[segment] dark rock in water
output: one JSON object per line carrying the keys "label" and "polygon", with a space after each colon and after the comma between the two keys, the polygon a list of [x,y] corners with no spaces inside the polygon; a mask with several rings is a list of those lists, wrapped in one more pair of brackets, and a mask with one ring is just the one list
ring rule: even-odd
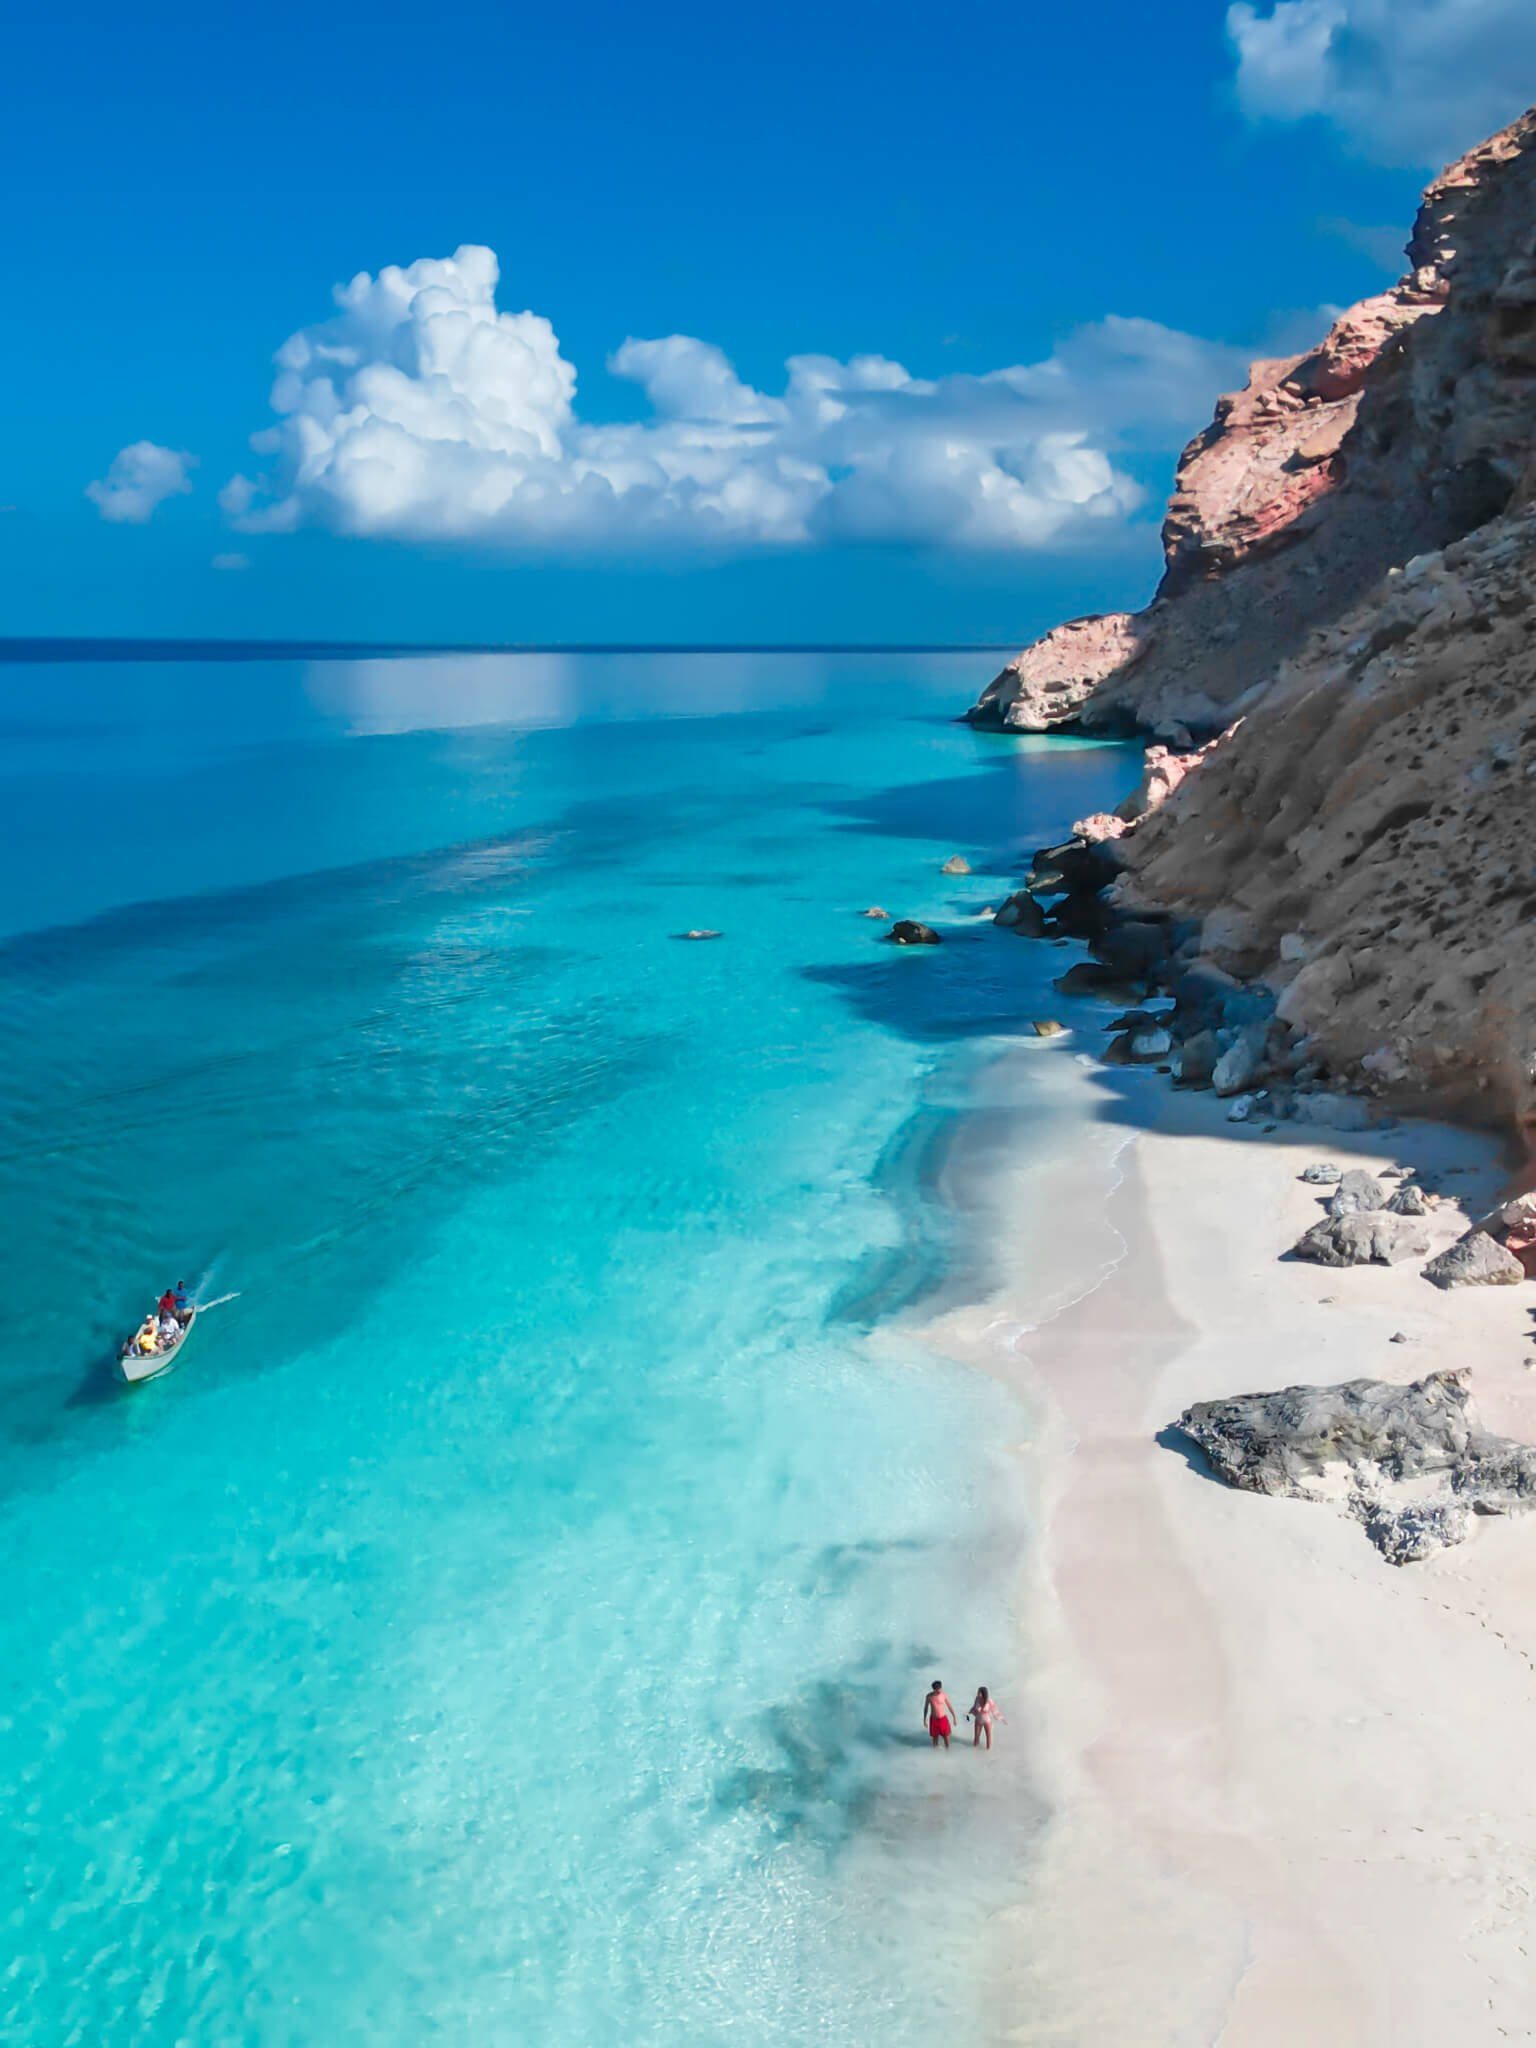
{"label": "dark rock in water", "polygon": [[1483,1428],[1462,1375],[1441,1371],[1407,1387],[1364,1378],[1333,1387],[1293,1386],[1280,1391],[1194,1405],[1176,1425],[1202,1449],[1218,1476],[1237,1487],[1270,1495],[1318,1498],[1337,1497],[1340,1478],[1350,1485],[1347,1506],[1390,1562],[1405,1563],[1466,1539],[1470,1515],[1514,1512],[1536,1503],[1536,1447],[1491,1434]]}
{"label": "dark rock in water", "polygon": [[1097,894],[1065,895],[1054,904],[1048,921],[1047,930],[1053,936],[1092,940],[1111,927],[1115,915]]}
{"label": "dark rock in water", "polygon": [[1304,1182],[1315,1185],[1334,1185],[1342,1180],[1342,1170],[1337,1166],[1324,1162],[1315,1162],[1310,1164],[1301,1172],[1300,1179]]}
{"label": "dark rock in water", "polygon": [[1415,1256],[1423,1256],[1429,1246],[1429,1236],[1408,1219],[1380,1211],[1351,1213],[1326,1219],[1312,1226],[1293,1247],[1294,1256],[1311,1262],[1338,1267],[1370,1263],[1394,1264]]}
{"label": "dark rock in water", "polygon": [[1521,1261],[1485,1231],[1472,1230],[1424,1266],[1423,1276],[1442,1289],[1473,1285],[1500,1285],[1517,1284],[1526,1278]]}
{"label": "dark rock in water", "polygon": [[1153,975],[1166,957],[1166,933],[1161,925],[1148,922],[1127,921],[1113,924],[1090,941],[1090,950],[1098,961],[1120,970],[1127,977],[1140,979]]}
{"label": "dark rock in water", "polygon": [[1422,1216],[1430,1213],[1430,1205],[1424,1191],[1416,1184],[1409,1182],[1399,1187],[1388,1199],[1386,1206],[1391,1213],[1408,1216]]}
{"label": "dark rock in water", "polygon": [[880,906],[871,906],[859,914],[864,918],[874,920],[889,920],[890,914]]}
{"label": "dark rock in water", "polygon": [[906,919],[901,919],[894,922],[888,941],[902,946],[919,945],[937,945],[941,943],[940,936],[934,929],[918,921]]}
{"label": "dark rock in water", "polygon": [[1051,1019],[1037,1019],[1032,1021],[1032,1030],[1038,1038],[1053,1038],[1064,1034],[1067,1028],[1058,1021]]}
{"label": "dark rock in water", "polygon": [[1388,1206],[1389,1192],[1385,1185],[1367,1171],[1360,1169],[1352,1169],[1341,1174],[1336,1191],[1329,1201],[1327,1214],[1335,1218],[1366,1212],[1382,1211]]}
{"label": "dark rock in water", "polygon": [[1057,846],[1043,849],[1035,855],[1031,870],[1031,880],[1039,887],[1038,876],[1047,870],[1060,878],[1061,886],[1073,893],[1091,893],[1107,887],[1120,873],[1120,863],[1106,845],[1074,839]]}
{"label": "dark rock in water", "polygon": [[1082,961],[1076,963],[1053,983],[1058,991],[1068,995],[1090,995],[1101,994],[1125,998],[1131,993],[1123,976],[1111,967],[1096,962]]}
{"label": "dark rock in water", "polygon": [[1046,914],[1041,906],[1026,889],[1010,894],[997,909],[994,922],[1023,936],[1038,938],[1045,936],[1047,926]]}
{"label": "dark rock in water", "polygon": [[1168,1027],[1172,1011],[1136,1007],[1122,1012],[1102,1026],[1107,1031],[1137,1030]]}
{"label": "dark rock in water", "polygon": [[972,871],[970,864],[962,857],[957,855],[949,858],[942,865],[941,872],[946,875],[969,875]]}

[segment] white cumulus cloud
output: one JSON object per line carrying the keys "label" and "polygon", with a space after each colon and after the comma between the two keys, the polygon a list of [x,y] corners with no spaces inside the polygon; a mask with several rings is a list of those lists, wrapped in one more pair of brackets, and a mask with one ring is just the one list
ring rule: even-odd
{"label": "white cumulus cloud", "polygon": [[1313,115],[1324,117],[1353,148],[1381,163],[1438,168],[1514,118],[1536,99],[1536,4],[1531,0],[1280,0],[1265,10],[1242,0],[1228,9],[1227,30],[1237,55],[1237,92],[1244,110],[1256,118],[1294,120]]}
{"label": "white cumulus cloud", "polygon": [[98,507],[102,518],[114,522],[145,523],[164,499],[192,491],[188,470],[196,464],[196,457],[143,440],[124,447],[113,459],[105,478],[90,482],[85,493]]}
{"label": "white cumulus cloud", "polygon": [[1129,514],[1143,495],[1122,461],[1135,448],[1167,448],[1207,414],[1214,391],[1243,372],[1237,353],[1145,320],[1110,318],[1075,333],[1047,361],[977,374],[924,379],[881,355],[791,357],[780,392],[765,393],[744,382],[720,348],[684,335],[623,342],[606,366],[645,395],[649,416],[610,424],[580,418],[575,373],[545,317],[497,310],[498,260],[489,248],[462,247],[449,259],[424,259],[337,287],[334,314],[284,343],[270,400],[277,422],[251,438],[261,473],[233,478],[220,495],[225,512],[240,531],[280,531],[315,523],[356,535],[477,540],[546,548],[677,542],[737,547],[883,539],[1002,549],[1068,545]]}

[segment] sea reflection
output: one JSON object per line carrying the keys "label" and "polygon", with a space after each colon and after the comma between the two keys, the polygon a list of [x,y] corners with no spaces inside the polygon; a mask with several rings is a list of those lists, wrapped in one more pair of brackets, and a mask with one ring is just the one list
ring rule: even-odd
{"label": "sea reflection", "polygon": [[710,716],[827,704],[842,709],[916,691],[952,711],[973,695],[986,660],[973,652],[907,653],[618,650],[570,652],[405,655],[309,661],[304,672],[304,691],[316,710],[355,736],[496,726],[536,728],[635,718]]}

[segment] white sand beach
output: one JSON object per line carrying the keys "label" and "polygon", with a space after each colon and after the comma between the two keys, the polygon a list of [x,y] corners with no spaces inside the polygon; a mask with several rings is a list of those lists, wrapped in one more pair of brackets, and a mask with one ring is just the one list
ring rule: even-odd
{"label": "white sand beach", "polygon": [[1449,1200],[1430,1222],[1437,1250],[1490,1200],[1506,1174],[1491,1141],[1411,1122],[1360,1138],[1284,1124],[1271,1134],[1226,1122],[1226,1105],[1142,1075],[1120,1081],[1075,1061],[1077,1074],[1110,1108],[1076,1186],[1053,1174],[1048,1215],[1036,1177],[1011,1219],[1005,1181],[987,1195],[1021,1276],[981,1306],[944,1314],[929,1332],[946,1350],[1015,1382],[1038,1411],[1037,1437],[1022,1453],[1041,1498],[1044,1535],[1019,1596],[1027,1659],[1023,1725],[1052,1818],[1032,1897],[998,1916],[999,2039],[1041,2047],[1456,2048],[1536,2036],[1536,1969],[1530,1907],[1536,1880],[1536,1797],[1526,1755],[1536,1737],[1536,1518],[1477,1518],[1467,1544],[1403,1568],[1385,1563],[1356,1521],[1328,1505],[1240,1493],[1215,1482],[1159,1435],[1192,1401],[1363,1376],[1409,1381],[1443,1366],[1467,1367],[1487,1427],[1536,1442],[1536,1289],[1436,1291],[1408,1264],[1333,1270],[1279,1259],[1319,1212],[1319,1190],[1297,1178],[1306,1162],[1408,1166],[1437,1177]]}

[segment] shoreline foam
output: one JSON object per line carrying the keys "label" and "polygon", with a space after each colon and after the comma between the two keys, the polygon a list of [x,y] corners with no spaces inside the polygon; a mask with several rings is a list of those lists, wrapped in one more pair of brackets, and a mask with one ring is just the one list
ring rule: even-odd
{"label": "shoreline foam", "polygon": [[1403,1381],[1473,1360],[1473,1389],[1490,1428],[1536,1441],[1536,1347],[1519,1289],[1439,1295],[1408,1266],[1334,1271],[1279,1259],[1319,1209],[1299,1170],[1312,1158],[1459,1170],[1443,1186],[1473,1213],[1501,1176],[1492,1142],[1442,1126],[1411,1124],[1355,1136],[1283,1124],[1273,1135],[1227,1124],[1222,1103],[1073,1061],[1113,1139],[1049,1209],[1079,1249],[1055,1247],[1006,1184],[949,1187],[963,1214],[1003,1233],[1018,1276],[981,1302],[932,1316],[925,1334],[945,1352],[1009,1380],[1041,1420],[1026,1452],[1044,1535],[1019,1587],[1029,1681],[1022,1723],[1051,1820],[1026,1899],[997,1917],[997,2038],[1047,2048],[1224,2043],[1222,2048],[1400,2048],[1521,2038],[1536,2007],[1536,1967],[1523,1944],[1536,1818],[1517,1760],[1536,1717],[1536,1531],[1513,1521],[1479,1521],[1467,1545],[1398,1570],[1382,1561],[1356,1523],[1325,1505],[1232,1493],[1158,1437],[1192,1400],[1366,1375]]}

